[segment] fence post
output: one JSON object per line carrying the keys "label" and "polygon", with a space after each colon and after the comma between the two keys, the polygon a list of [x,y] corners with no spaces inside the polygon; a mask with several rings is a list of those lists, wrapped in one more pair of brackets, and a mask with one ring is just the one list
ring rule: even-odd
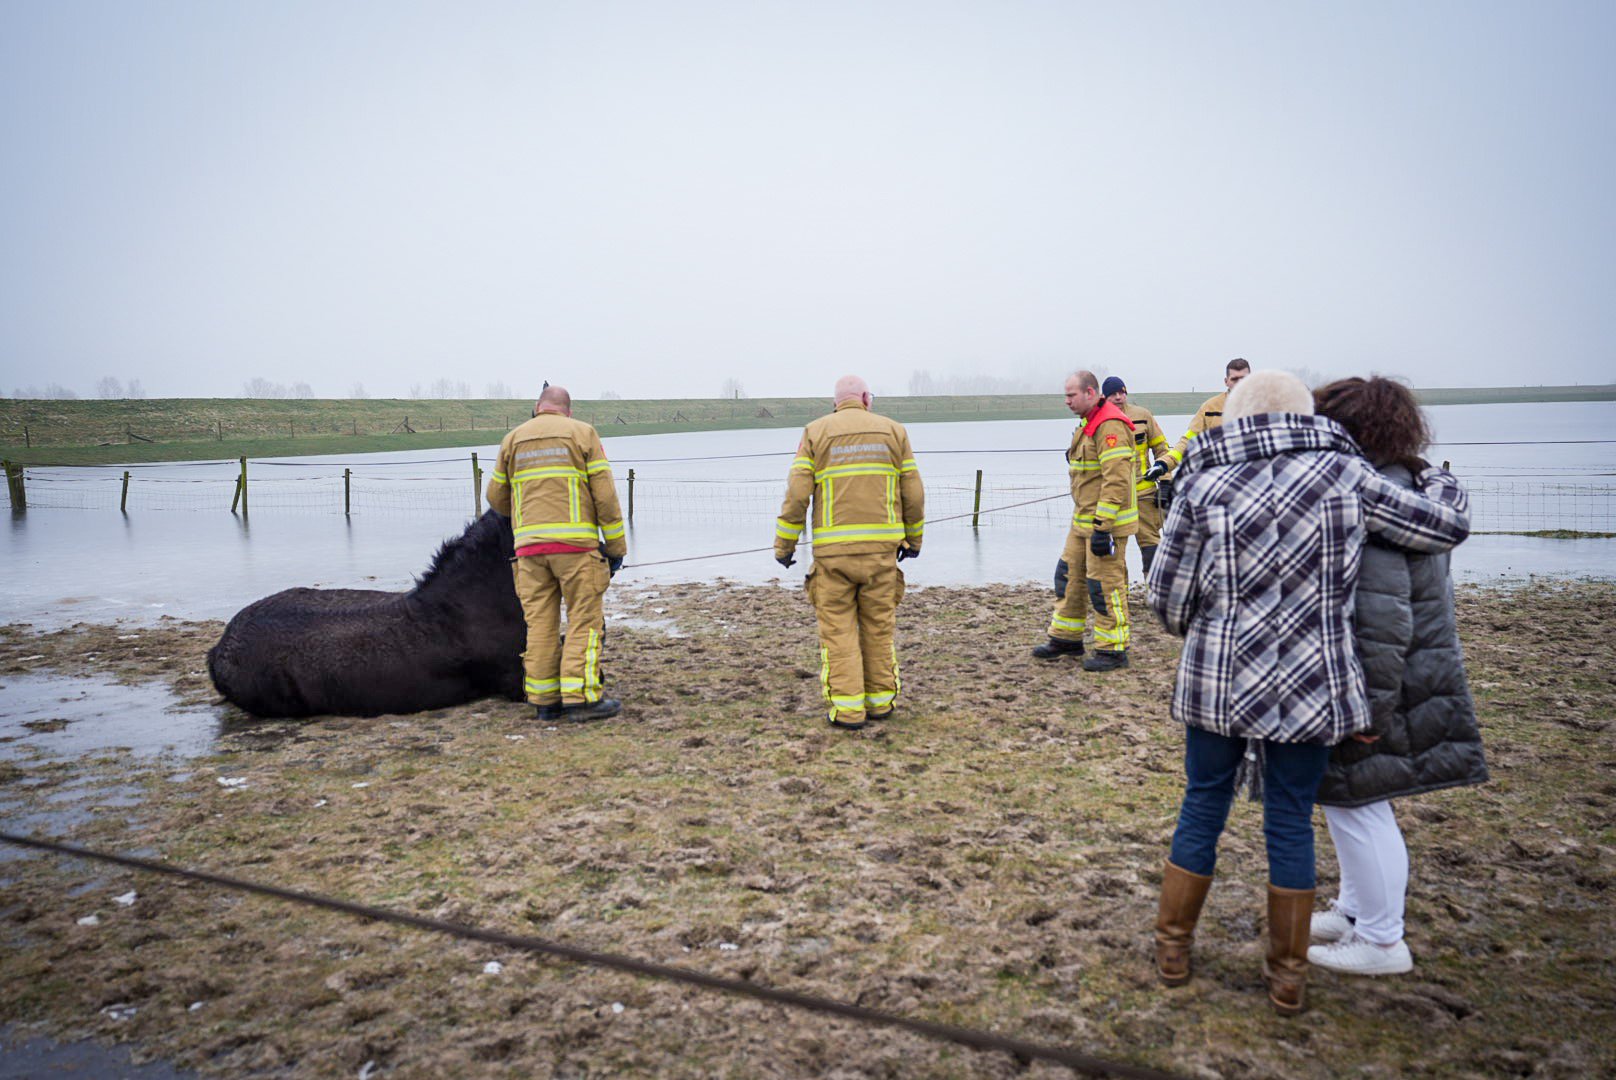
{"label": "fence post", "polygon": [[242,477],[238,474],[236,486],[234,485],[232,502],[230,510],[232,514],[236,513],[241,498],[242,490]]}
{"label": "fence post", "polygon": [[243,455],[240,459],[240,501],[241,511],[244,516],[248,514],[247,459]]}
{"label": "fence post", "polygon": [[130,472],[126,470],[122,475],[122,488],[120,500],[120,512],[126,512],[127,499],[130,477]]}
{"label": "fence post", "polygon": [[973,529],[978,527],[979,521],[980,508],[983,474],[983,470],[977,469],[976,473],[972,520],[972,525]]}
{"label": "fence post", "polygon": [[473,486],[473,495],[474,517],[480,517],[482,512],[481,504],[480,483],[481,472],[478,461],[478,452],[472,452],[471,459]]}
{"label": "fence post", "polygon": [[631,467],[628,471],[628,510],[627,514],[629,522],[632,523],[634,514],[634,502],[635,470]]}
{"label": "fence post", "polygon": [[26,424],[24,428],[25,440],[25,447],[31,447],[31,437],[29,428]]}
{"label": "fence post", "polygon": [[6,476],[11,504],[13,512],[27,511],[24,471],[24,466],[5,460],[2,464]]}
{"label": "fence post", "polygon": [[351,516],[351,468],[344,468],[344,510],[345,516]]}
{"label": "fence post", "polygon": [[216,420],[218,441],[222,441],[222,420]]}

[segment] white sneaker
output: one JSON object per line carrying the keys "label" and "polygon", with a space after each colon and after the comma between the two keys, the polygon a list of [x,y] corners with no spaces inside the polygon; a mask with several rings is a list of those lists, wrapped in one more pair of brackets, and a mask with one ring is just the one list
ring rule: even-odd
{"label": "white sneaker", "polygon": [[1354,921],[1340,910],[1335,899],[1331,900],[1326,911],[1313,913],[1310,926],[1310,936],[1313,941],[1326,942],[1338,941],[1350,935],[1354,927]]}
{"label": "white sneaker", "polygon": [[1366,941],[1352,934],[1332,944],[1309,946],[1307,957],[1309,963],[1326,970],[1353,975],[1387,975],[1407,973],[1412,970],[1413,964],[1411,953],[1404,941],[1385,947]]}

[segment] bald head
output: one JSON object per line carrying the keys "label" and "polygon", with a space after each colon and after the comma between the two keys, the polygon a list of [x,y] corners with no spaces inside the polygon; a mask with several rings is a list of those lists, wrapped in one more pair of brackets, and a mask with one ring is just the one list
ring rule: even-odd
{"label": "bald head", "polygon": [[866,399],[870,391],[865,380],[857,376],[847,375],[840,378],[836,383],[833,399],[833,403],[838,405],[847,400],[861,400],[866,405],[870,404]]}
{"label": "bald head", "polygon": [[571,400],[569,392],[563,387],[555,385],[544,388],[534,408],[534,416],[543,413],[554,413],[567,416],[571,416]]}

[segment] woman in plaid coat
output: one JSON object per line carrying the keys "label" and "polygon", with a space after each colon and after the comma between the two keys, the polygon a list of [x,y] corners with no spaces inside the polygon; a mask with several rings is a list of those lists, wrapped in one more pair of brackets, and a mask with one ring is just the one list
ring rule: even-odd
{"label": "woman in plaid coat", "polygon": [[1309,926],[1315,883],[1311,809],[1333,745],[1372,726],[1363,673],[1355,652],[1352,612],[1361,551],[1369,533],[1414,552],[1446,551],[1469,535],[1467,496],[1449,472],[1427,468],[1409,490],[1378,475],[1338,424],[1313,414],[1312,396],[1298,378],[1271,370],[1250,375],[1228,398],[1224,426],[1198,440],[1178,472],[1175,498],[1148,582],[1148,601],[1172,633],[1186,637],[1172,703],[1172,717],[1186,725],[1186,788],[1164,877],[1156,931],[1158,976],[1170,986],[1189,979],[1192,933],[1213,874],[1217,843],[1232,803],[1237,769],[1251,739],[1261,747],[1265,837],[1269,862],[1267,955],[1263,966],[1272,1005],[1283,1015],[1302,1011]]}

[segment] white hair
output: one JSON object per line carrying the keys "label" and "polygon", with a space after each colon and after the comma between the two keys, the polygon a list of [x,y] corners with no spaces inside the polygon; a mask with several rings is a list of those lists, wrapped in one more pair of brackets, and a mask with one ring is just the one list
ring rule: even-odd
{"label": "white hair", "polygon": [[1241,380],[1228,395],[1224,410],[1224,418],[1226,422],[1264,413],[1290,413],[1311,415],[1315,412],[1313,395],[1302,380],[1291,373],[1279,370],[1266,370],[1252,373]]}

